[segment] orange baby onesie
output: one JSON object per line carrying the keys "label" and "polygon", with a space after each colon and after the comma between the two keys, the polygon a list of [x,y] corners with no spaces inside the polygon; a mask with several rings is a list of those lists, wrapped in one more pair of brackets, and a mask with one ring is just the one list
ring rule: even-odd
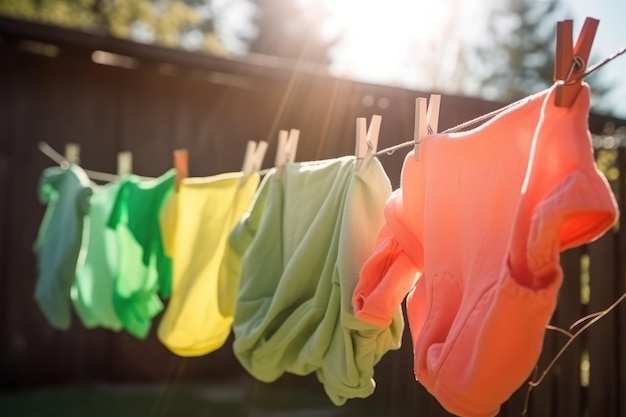
{"label": "orange baby onesie", "polygon": [[530,374],[539,356],[546,327],[554,311],[562,277],[559,259],[560,251],[595,240],[616,222],[618,209],[613,195],[605,179],[595,166],[587,124],[590,94],[585,84],[572,108],[554,106],[554,87],[530,97],[470,132],[430,136],[421,142],[419,162],[410,151],[404,162],[400,189],[393,192],[385,207],[386,222],[379,235],[375,251],[362,268],[359,283],[353,294],[353,307],[359,319],[386,327],[407,293],[407,313],[413,342],[416,378],[450,412],[467,417],[496,416],[500,407]]}

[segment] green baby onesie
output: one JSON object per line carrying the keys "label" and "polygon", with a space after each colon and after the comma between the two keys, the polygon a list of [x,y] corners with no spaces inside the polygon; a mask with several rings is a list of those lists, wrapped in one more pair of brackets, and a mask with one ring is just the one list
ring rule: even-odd
{"label": "green baby onesie", "polygon": [[88,328],[102,327],[114,330],[122,329],[122,324],[114,310],[113,301],[113,295],[115,283],[115,277],[118,267],[118,257],[115,231],[106,226],[119,190],[121,183],[117,181],[101,186],[92,183],[93,194],[91,198],[88,216],[90,227],[89,237],[82,242],[82,249],[85,253],[85,259],[82,268],[77,268],[75,281],[72,290],[72,299],[74,307],[84,326]]}
{"label": "green baby onesie", "polygon": [[331,160],[287,165],[278,180],[270,173],[260,189],[251,212],[232,232],[230,242],[233,251],[243,256],[240,283],[236,301],[233,330],[235,337],[233,348],[240,363],[257,379],[267,382],[274,381],[286,372],[301,375],[315,373],[333,403],[341,405],[351,398],[363,398],[372,394],[375,387],[373,376],[375,365],[387,351],[399,348],[404,324],[400,312],[394,316],[391,326],[382,329],[355,319],[351,304],[352,293],[357,283],[361,266],[373,251],[377,232],[384,222],[383,207],[392,190],[388,179],[378,159],[367,157],[357,173],[354,156]]}
{"label": "green baby onesie", "polygon": [[68,168],[52,167],[45,170],[41,175],[38,187],[40,201],[48,206],[39,229],[37,238],[33,248],[37,257],[38,275],[34,296],[42,312],[53,327],[64,330],[70,328],[71,320],[70,294],[77,264],[81,263],[80,251],[83,234],[89,234],[89,226],[84,217],[89,208],[89,198],[91,194],[90,181],[80,166],[72,165]]}
{"label": "green baby onesie", "polygon": [[149,332],[152,320],[164,307],[158,295],[159,291],[164,297],[169,295],[171,284],[171,259],[164,254],[163,243],[159,223],[159,213],[167,198],[171,197],[174,186],[175,170],[172,169],[154,180],[143,180],[133,174],[123,179],[108,223],[109,227],[115,229],[118,252],[118,266],[113,297],[115,312],[128,332],[139,338],[145,338]]}

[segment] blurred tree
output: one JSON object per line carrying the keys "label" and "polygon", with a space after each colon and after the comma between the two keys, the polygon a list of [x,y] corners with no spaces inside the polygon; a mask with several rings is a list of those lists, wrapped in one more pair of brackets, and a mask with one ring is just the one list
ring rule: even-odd
{"label": "blurred tree", "polygon": [[324,39],[320,29],[328,16],[328,12],[317,2],[312,1],[306,2],[295,0],[249,0],[256,6],[257,10],[254,21],[257,31],[256,37],[252,38],[249,48],[249,52],[279,56],[326,64],[330,64],[329,50],[340,39]]}
{"label": "blurred tree", "polygon": [[178,46],[184,43],[185,36],[191,33],[196,35],[195,49],[203,49],[215,54],[224,54],[224,49],[215,34],[212,20],[198,13],[194,7],[204,3],[204,0],[72,0],[0,0],[0,14],[67,27],[92,30],[122,38],[130,38],[147,42],[152,42],[171,47]]}
{"label": "blurred tree", "polygon": [[[557,0],[538,1],[530,0],[506,0],[501,7],[493,10],[489,19],[488,40],[464,57],[470,62],[464,67],[476,81],[480,95],[493,99],[511,101],[539,91],[553,84],[553,74],[556,34],[556,23],[566,17],[569,13],[561,8],[562,3]],[[599,97],[608,91],[607,85],[602,82],[602,78],[592,79],[594,97]],[[575,30],[574,42],[579,34]]]}
{"label": "blurred tree", "polygon": [[[555,24],[559,20],[558,0],[551,0],[540,2],[529,0],[507,0],[501,7],[493,10],[489,20],[489,42],[477,48],[476,55],[480,61],[486,64],[481,70],[480,88],[482,93],[491,98],[510,100],[519,98],[547,87],[552,84],[555,46]],[[476,68],[475,62],[470,68]]]}

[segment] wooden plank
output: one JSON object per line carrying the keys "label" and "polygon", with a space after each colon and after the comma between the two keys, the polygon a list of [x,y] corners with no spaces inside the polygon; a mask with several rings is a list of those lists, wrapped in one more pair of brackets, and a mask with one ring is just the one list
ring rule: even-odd
{"label": "wooden plank", "polygon": [[56,358],[50,356],[50,345],[55,333],[45,321],[33,297],[36,274],[35,258],[32,249],[39,225],[43,216],[44,208],[37,200],[37,184],[42,171],[51,162],[37,150],[37,140],[43,140],[48,132],[48,122],[54,109],[45,109],[46,81],[47,71],[51,69],[53,59],[23,52],[15,49],[16,58],[13,77],[14,87],[19,94],[15,94],[11,104],[13,108],[12,119],[13,128],[11,166],[13,175],[20,181],[11,181],[7,189],[9,193],[8,233],[11,244],[7,251],[9,263],[6,273],[6,294],[11,294],[8,299],[6,315],[7,330],[10,341],[7,350],[14,367],[14,376],[17,383],[45,381]]}
{"label": "wooden plank", "polygon": [[7,347],[0,350],[0,369],[7,370],[5,377],[0,378],[0,390],[3,386],[8,387],[12,382],[12,374],[8,371],[11,364],[9,349],[11,342],[8,327],[7,317],[12,295],[9,291],[9,274],[8,274],[10,259],[9,253],[12,240],[12,230],[10,222],[10,216],[11,198],[10,185],[13,181],[12,166],[12,150],[14,141],[13,130],[15,118],[14,114],[15,92],[14,76],[17,70],[15,51],[12,45],[0,42],[0,55],[4,63],[0,66],[0,113],[0,346]]}
{"label": "wooden plank", "polygon": [[[618,154],[616,166],[619,172],[619,177],[615,187],[616,195],[621,215],[616,243],[615,251],[617,263],[616,268],[616,284],[618,293],[626,291],[626,181],[626,146],[618,149]],[[618,362],[620,371],[618,397],[620,400],[617,407],[617,415],[623,416],[626,415],[626,358],[622,352],[626,352],[626,302],[622,302],[619,306],[616,313],[617,319],[617,331],[619,336],[617,339],[617,349],[618,355],[616,359]]]}
{"label": "wooden plank", "polygon": [[[618,365],[619,357],[624,353],[618,351],[618,326],[617,315],[614,311],[590,327],[587,334],[590,368],[589,397],[589,415],[596,416],[616,416],[618,411],[619,392]],[[615,248],[617,235],[612,232],[608,232],[600,239],[589,245],[590,265],[590,277],[591,295],[589,305],[589,312],[595,312],[605,309],[615,301],[623,291],[623,285],[619,285],[616,270]]]}
{"label": "wooden plank", "polygon": [[83,83],[81,95],[81,107],[77,124],[77,143],[81,144],[81,163],[83,167],[92,170],[115,174],[117,169],[117,150],[115,142],[119,123],[120,111],[118,106],[123,69],[87,62],[83,67]]}
{"label": "wooden plank", "polygon": [[[47,61],[41,70],[42,85],[39,91],[40,103],[35,110],[40,113],[39,119],[42,123],[42,132],[29,139],[29,153],[38,153],[36,145],[38,140],[44,140],[63,154],[66,143],[81,143],[80,130],[82,102],[81,97],[84,81],[83,64],[89,57],[77,51],[72,52],[61,49],[60,55]],[[53,363],[41,377],[47,380],[58,381],[68,381],[86,379],[90,363],[89,358],[90,352],[84,346],[88,340],[86,331],[73,311],[68,291],[66,301],[72,311],[70,330],[52,332],[47,346],[38,346],[37,350],[47,350]],[[53,166],[57,164],[49,159],[46,165]]]}
{"label": "wooden plank", "polygon": [[[584,398],[580,378],[580,360],[584,347],[583,339],[574,341],[559,359],[552,371],[554,378],[554,392],[556,397],[552,406],[538,404],[544,413],[551,408],[555,411],[555,415],[583,416],[583,408]],[[585,254],[584,249],[579,247],[568,251],[561,255],[561,263],[563,271],[563,283],[559,293],[558,306],[556,314],[551,324],[567,330],[571,324],[584,315],[585,311],[581,303],[581,263]],[[553,355],[547,359],[552,359],[567,341],[566,337],[557,333],[552,335],[554,342],[552,349]],[[542,401],[549,403],[550,399],[544,396]],[[541,415],[538,411],[536,415]]]}

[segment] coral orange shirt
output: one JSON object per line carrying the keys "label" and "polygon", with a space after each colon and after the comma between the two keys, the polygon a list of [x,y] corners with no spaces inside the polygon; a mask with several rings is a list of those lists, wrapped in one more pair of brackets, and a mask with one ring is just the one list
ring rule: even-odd
{"label": "coral orange shirt", "polygon": [[407,313],[413,342],[416,377],[447,411],[464,416],[495,416],[500,407],[530,374],[540,354],[545,328],[553,313],[562,279],[559,257],[561,251],[596,239],[616,222],[617,205],[606,180],[595,166],[587,124],[590,94],[585,84],[571,108],[555,107],[553,88],[530,97],[470,132],[429,136],[421,142],[419,162],[409,153],[404,162],[401,187],[392,194],[385,207],[386,222],[378,237],[376,250],[362,268],[359,283],[353,294],[353,307],[359,319],[386,327],[407,293]]}

